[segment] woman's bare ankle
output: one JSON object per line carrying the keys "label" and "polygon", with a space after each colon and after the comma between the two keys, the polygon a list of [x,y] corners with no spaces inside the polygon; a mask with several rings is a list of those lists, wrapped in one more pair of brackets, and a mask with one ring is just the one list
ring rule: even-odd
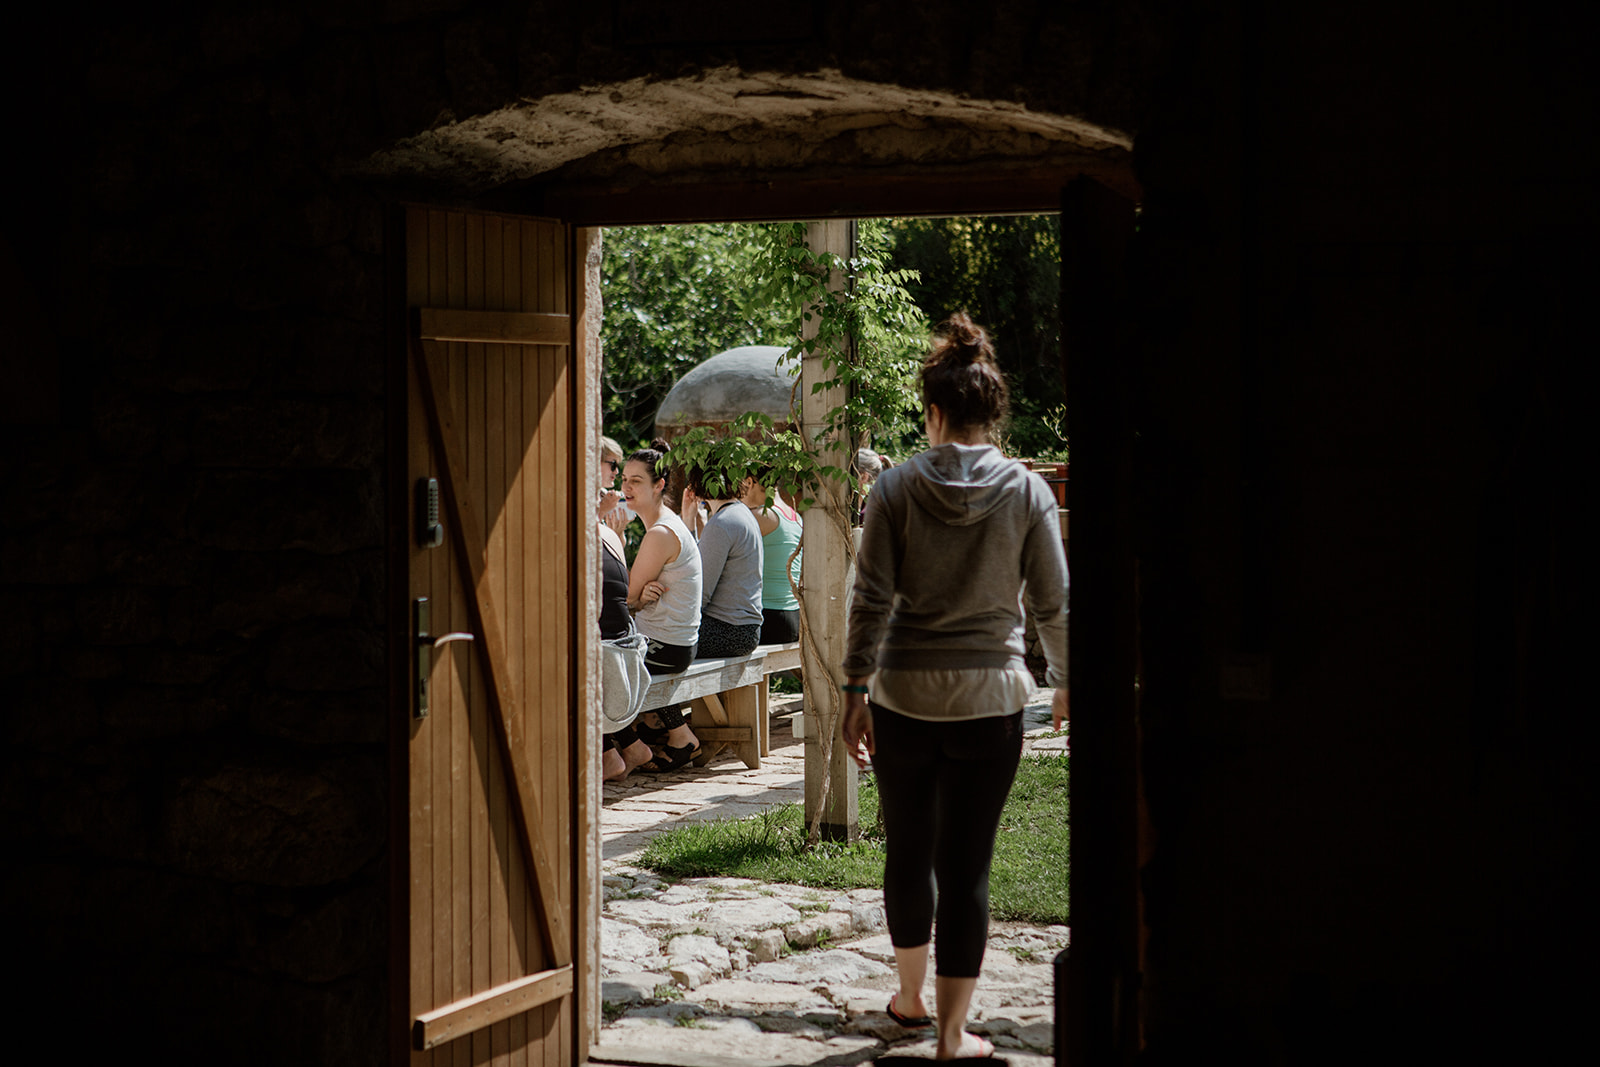
{"label": "woman's bare ankle", "polygon": [[910,991],[903,988],[896,994],[895,1001],[896,1011],[901,1015],[908,1018],[915,1018],[927,1016],[928,1012],[920,990]]}
{"label": "woman's bare ankle", "polygon": [[944,1035],[941,1033],[936,1046],[935,1060],[953,1060],[964,1056],[971,1057],[981,1057],[992,1053],[992,1048],[985,1038],[966,1032],[964,1029],[958,1032],[953,1044],[946,1041]]}

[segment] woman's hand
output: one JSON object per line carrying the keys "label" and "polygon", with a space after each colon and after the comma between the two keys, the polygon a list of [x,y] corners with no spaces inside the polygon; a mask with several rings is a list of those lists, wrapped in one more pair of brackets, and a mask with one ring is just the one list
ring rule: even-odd
{"label": "woman's hand", "polygon": [[[675,559],[681,550],[677,536],[664,526],[648,528],[642,540],[629,573],[629,608],[636,611],[659,599],[668,587],[657,580],[665,565]],[[653,583],[658,587],[653,596],[647,599],[644,590]]]}
{"label": "woman's hand", "polygon": [[668,586],[658,580],[651,580],[645,583],[640,595],[640,601],[641,605],[647,606],[656,602],[666,593]]}
{"label": "woman's hand", "polygon": [[1070,721],[1069,690],[1063,685],[1054,690],[1052,700],[1052,717],[1053,729],[1058,731],[1062,729],[1063,724]]}
{"label": "woman's hand", "polygon": [[[860,769],[865,769],[869,760],[875,753],[875,740],[873,735],[871,718],[865,695],[857,693],[845,693],[845,705],[842,722],[842,732],[848,753]],[[851,679],[854,683],[858,684],[863,680]]]}

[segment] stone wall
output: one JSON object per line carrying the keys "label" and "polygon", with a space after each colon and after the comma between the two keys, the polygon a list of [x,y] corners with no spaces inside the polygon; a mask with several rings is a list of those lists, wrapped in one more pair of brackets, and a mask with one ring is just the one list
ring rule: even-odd
{"label": "stone wall", "polygon": [[[13,498],[0,513],[0,670],[10,698],[3,741],[4,908],[15,924],[23,1019],[76,1045],[237,1063],[376,1062],[388,1057],[389,833],[386,556],[388,389],[383,201],[361,170],[379,151],[525,101],[725,70],[837,77],[964,102],[994,122],[1132,134],[1146,206],[1136,247],[1145,770],[1156,844],[1149,869],[1149,1051],[1175,1059],[1224,1044],[1241,1060],[1277,1064],[1360,1050],[1393,1018],[1470,1048],[1461,1017],[1527,974],[1545,974],[1592,924],[1575,905],[1582,704],[1569,699],[1582,589],[1570,486],[1578,484],[1573,348],[1595,268],[1570,253],[1595,229],[1586,144],[1595,100],[1571,27],[1492,6],[1313,5],[1290,18],[1269,5],[999,2],[979,17],[957,3],[803,3],[775,13],[715,2],[582,4],[193,4],[183,15],[128,10],[86,19],[42,9],[17,24],[22,54],[6,69],[17,163],[4,249],[14,382],[0,425],[0,467]],[[1224,700],[1218,676],[1236,666],[1271,668],[1269,700]],[[483,178],[447,170],[430,179],[441,201],[470,202]],[[877,142],[827,154],[830,168],[866,167]],[[744,163],[788,151],[754,124]]]}
{"label": "stone wall", "polygon": [[[1156,850],[1144,874],[1151,937],[1147,981],[1151,1054],[1177,1062],[1194,1048],[1222,1045],[1246,1061],[1289,1062],[1539,1055],[1566,1026],[1576,961],[1557,945],[1586,943],[1594,927],[1572,895],[1589,777],[1579,767],[1587,717],[1570,676],[1589,568],[1554,500],[1579,475],[1575,351],[1586,346],[1576,293],[1593,287],[1596,267],[1561,253],[1595,233],[1589,152],[1561,134],[1593,113],[1594,89],[1574,84],[1578,62],[1560,27],[1485,5],[1463,23],[1438,10],[1355,5],[1321,19],[1242,6],[1251,23],[1194,15],[1175,33],[1187,46],[1135,147],[1146,198],[1138,246],[1141,399],[1138,479],[1144,766]],[[1492,129],[1521,128],[1537,151],[1509,156],[1489,147]]]}
{"label": "stone wall", "polygon": [[230,1062],[374,1062],[383,1056],[389,935],[384,438],[383,243],[378,201],[339,183],[321,156],[346,113],[318,104],[304,64],[326,27],[231,6],[228,13],[172,22],[138,16],[67,27],[47,18],[6,80],[14,98],[30,100],[22,143],[53,147],[28,176],[4,228],[7,252],[31,287],[13,313],[41,326],[44,342],[6,357],[44,367],[2,428],[5,479],[19,491],[0,521],[0,672],[10,696],[4,743],[4,911],[16,923],[12,955],[29,1024],[67,1048]]}
{"label": "stone wall", "polygon": [[[389,734],[386,538],[386,396],[384,207],[362,163],[384,148],[527,101],[612,83],[605,106],[651,81],[719,68],[847,78],[982,100],[1020,117],[1025,104],[1113,127],[1132,128],[1142,43],[1117,4],[1058,12],[1052,5],[1007,2],[976,22],[926,5],[802,3],[780,18],[729,3],[677,4],[670,19],[642,4],[201,4],[80,19],[40,7],[17,26],[26,50],[4,75],[19,110],[12,143],[29,154],[4,231],[8,305],[28,347],[6,361],[27,366],[4,410],[4,475],[16,494],[0,521],[0,670],[12,699],[4,742],[4,907],[22,930],[13,958],[30,982],[24,1015],[89,1047],[159,1045],[165,1056],[235,1062],[376,1062],[388,1056]],[[458,201],[483,182],[465,172],[433,174],[437,198]],[[1133,41],[1093,61],[1079,42],[1085,32]],[[525,177],[570,159],[534,145]],[[687,109],[654,136],[696,127],[703,109]],[[675,167],[700,158],[678,142]],[[740,126],[760,130],[759,108]]]}

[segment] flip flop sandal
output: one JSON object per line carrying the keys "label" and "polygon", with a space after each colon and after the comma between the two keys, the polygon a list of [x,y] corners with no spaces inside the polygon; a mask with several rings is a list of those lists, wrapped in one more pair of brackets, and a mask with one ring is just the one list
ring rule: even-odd
{"label": "flip flop sandal", "polygon": [[968,1046],[966,1038],[970,1037],[977,1042],[977,1050],[969,1056],[965,1054],[957,1056],[956,1060],[967,1059],[992,1059],[995,1054],[995,1047],[992,1042],[978,1035],[970,1034],[964,1034],[962,1044],[963,1054]]}
{"label": "flip flop sandal", "polygon": [[680,769],[700,755],[702,750],[698,743],[677,747],[663,746],[662,753],[634,769],[641,772],[653,774],[666,773]]}
{"label": "flip flop sandal", "polygon": [[916,1016],[904,1016],[896,1010],[895,1005],[897,993],[891,999],[886,1008],[886,1012],[895,1023],[904,1029],[915,1029],[933,1026],[933,1019],[928,1015]]}

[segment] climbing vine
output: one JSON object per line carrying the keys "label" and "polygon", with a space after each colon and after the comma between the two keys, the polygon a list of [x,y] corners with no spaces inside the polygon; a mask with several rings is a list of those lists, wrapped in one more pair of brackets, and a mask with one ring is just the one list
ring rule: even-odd
{"label": "climbing vine", "polygon": [[[776,429],[770,417],[749,412],[734,420],[723,434],[695,427],[673,442],[674,461],[699,467],[730,496],[751,470],[768,469],[767,490],[778,489],[807,509],[807,520],[833,522],[852,564],[855,544],[850,529],[852,484],[846,465],[857,449],[872,439],[905,443],[916,431],[918,356],[927,344],[928,322],[905,288],[916,272],[889,268],[887,231],[882,223],[858,222],[855,252],[847,258],[807,248],[804,223],[776,224],[760,228],[753,280],[754,292],[794,324],[790,345],[778,364],[792,368],[796,383],[791,397],[790,426],[801,426],[800,362],[810,356],[820,359],[824,377],[812,385],[813,393],[836,388],[844,400],[829,410],[811,437],[792,429]],[[807,836],[809,846],[820,841],[820,822],[832,788],[830,766],[843,708],[836,686],[812,695],[819,719],[823,771],[822,802],[812,814]],[[794,582],[791,557],[791,584],[800,603],[802,652],[823,677],[832,673],[809,625],[803,584]]]}
{"label": "climbing vine", "polygon": [[897,448],[915,438],[919,357],[927,344],[929,323],[905,287],[916,279],[916,271],[891,269],[888,258],[888,228],[880,219],[858,222],[856,253],[847,258],[807,248],[803,222],[758,226],[751,287],[758,299],[791,325],[788,348],[778,362],[795,376],[789,424],[801,426],[800,362],[807,357],[821,358],[824,375],[812,391],[840,388],[845,400],[830,410],[810,440],[795,430],[776,430],[770,417],[750,412],[733,421],[724,434],[697,427],[673,441],[674,460],[739,479],[756,464],[773,468],[775,487],[806,507],[814,506],[824,481],[847,482],[850,473],[836,461],[871,441],[890,442]]}

